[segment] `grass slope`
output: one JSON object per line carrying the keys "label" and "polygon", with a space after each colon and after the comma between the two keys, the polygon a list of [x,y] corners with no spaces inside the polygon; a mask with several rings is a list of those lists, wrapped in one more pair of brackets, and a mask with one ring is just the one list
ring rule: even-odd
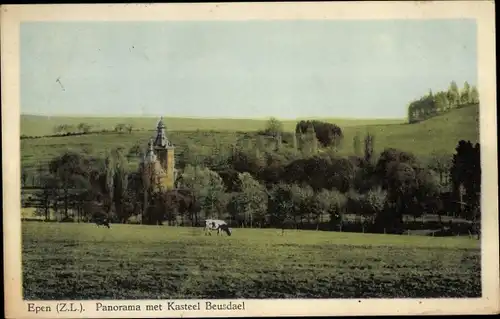
{"label": "grass slope", "polygon": [[433,152],[453,153],[460,139],[469,140],[474,143],[479,142],[479,106],[473,105],[457,109],[449,112],[415,124],[400,124],[346,127],[344,130],[344,145],[340,152],[347,155],[354,152],[352,144],[352,140],[356,134],[365,134],[369,132],[375,135],[375,148],[378,153],[385,148],[390,147],[412,152],[418,156],[424,157],[429,155]]}
{"label": "grass slope", "polygon": [[[96,130],[112,130],[118,123],[131,124],[137,130],[149,130],[156,127],[158,121],[158,117],[72,117],[25,115],[21,115],[21,135],[32,136],[41,136],[54,134],[54,127],[62,124],[66,124],[76,126],[82,122],[90,125]],[[215,119],[193,118],[173,118],[165,117],[164,120],[169,131],[175,131],[216,130],[219,131],[257,131],[265,128],[267,119]],[[407,120],[401,119],[346,119],[324,118],[323,121],[334,123],[342,127],[366,125],[395,124],[403,123]],[[285,131],[294,131],[297,120],[284,120],[283,122]]]}
{"label": "grass slope", "polygon": [[360,298],[449,297],[479,297],[481,293],[479,241],[460,238],[443,238],[306,231],[288,231],[281,237],[278,230],[249,229],[236,229],[232,237],[203,236],[203,229],[132,225],[112,225],[111,229],[99,228],[91,224],[71,224],[24,222],[22,226],[23,240],[23,291],[25,299],[152,299],[217,298]]}
{"label": "grass slope", "polygon": [[[445,152],[451,154],[460,139],[470,140],[474,142],[479,142],[478,111],[478,106],[470,106],[415,124],[393,124],[349,126],[342,127],[345,136],[343,144],[339,149],[340,155],[350,155],[354,153],[352,141],[356,134],[364,135],[369,132],[375,135],[375,151],[380,152],[388,147],[392,147],[411,152],[420,157],[425,158],[435,151]],[[102,154],[107,150],[120,146],[128,149],[138,142],[145,144],[156,133],[152,131],[136,131],[131,134],[106,133],[61,137],[48,137],[36,139],[21,139],[21,160],[23,167],[30,169],[41,163],[48,161],[65,150],[86,151],[95,154]],[[188,145],[204,146],[211,151],[216,139],[220,144],[229,145],[233,144],[245,134],[228,131],[211,132],[205,131],[168,131],[169,137],[177,147],[176,153],[182,153]],[[154,130],[155,120],[151,120],[151,126]],[[168,120],[166,124],[170,127]]]}

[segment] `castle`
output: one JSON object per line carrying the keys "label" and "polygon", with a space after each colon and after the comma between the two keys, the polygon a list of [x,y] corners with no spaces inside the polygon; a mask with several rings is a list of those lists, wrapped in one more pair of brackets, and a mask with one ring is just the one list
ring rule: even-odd
{"label": "castle", "polygon": [[163,118],[162,117],[158,123],[156,137],[151,139],[148,144],[148,148],[141,161],[140,166],[143,176],[149,178],[149,182],[154,184],[153,187],[157,187],[163,190],[170,190],[174,188],[177,176],[177,172],[175,165],[174,151],[175,147],[173,145],[168,139],[165,132],[165,126],[163,122]]}

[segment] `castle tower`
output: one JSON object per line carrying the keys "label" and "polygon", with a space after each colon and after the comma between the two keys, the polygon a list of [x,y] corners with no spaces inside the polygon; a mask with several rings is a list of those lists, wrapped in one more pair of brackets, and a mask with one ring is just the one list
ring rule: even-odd
{"label": "castle tower", "polygon": [[159,161],[154,151],[153,144],[153,139],[151,139],[148,144],[148,149],[144,155],[142,159],[140,167],[144,181],[149,184],[155,189],[158,187],[164,188],[165,184],[166,174]]}
{"label": "castle tower", "polygon": [[157,134],[155,139],[153,145],[154,150],[158,158],[158,160],[166,175],[163,182],[166,189],[170,189],[174,188],[175,178],[176,180],[176,174],[174,152],[175,147],[173,145],[168,139],[165,132],[165,126],[163,122],[163,118],[161,118],[157,126]]}
{"label": "castle tower", "polygon": [[153,164],[157,161],[157,157],[154,152],[152,139],[151,139],[148,144],[148,149],[143,159],[143,164]]}

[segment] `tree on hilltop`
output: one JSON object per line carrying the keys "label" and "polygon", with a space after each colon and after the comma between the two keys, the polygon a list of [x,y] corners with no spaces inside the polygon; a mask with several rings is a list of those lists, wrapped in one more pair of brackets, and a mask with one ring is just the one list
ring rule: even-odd
{"label": "tree on hilltop", "polygon": [[279,135],[284,131],[284,128],[283,123],[276,118],[275,117],[271,117],[267,122],[266,125],[265,132],[270,135],[276,138]]}
{"label": "tree on hilltop", "polygon": [[77,126],[78,131],[85,134],[89,133],[91,129],[91,126],[89,124],[85,123],[81,122],[83,123],[79,123]]}
{"label": "tree on hilltop", "polygon": [[467,104],[471,102],[470,95],[470,86],[466,80],[464,83],[463,89],[460,92],[460,104],[463,105]]}
{"label": "tree on hilltop", "polygon": [[126,124],[120,123],[118,124],[114,127],[114,131],[120,133],[124,132],[126,128]]}
{"label": "tree on hilltop", "polygon": [[479,99],[479,93],[476,86],[472,86],[470,90],[470,102],[474,104],[478,104],[480,102]]}
{"label": "tree on hilltop", "polygon": [[452,81],[448,89],[447,94],[448,100],[450,103],[451,108],[456,108],[460,103],[460,93],[457,85],[455,81]]}

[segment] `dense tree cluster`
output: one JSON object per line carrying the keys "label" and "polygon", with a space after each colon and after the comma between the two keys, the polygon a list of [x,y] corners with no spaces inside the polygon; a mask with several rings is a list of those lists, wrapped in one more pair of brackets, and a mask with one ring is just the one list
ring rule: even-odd
{"label": "dense tree cluster", "polygon": [[[402,232],[405,216],[421,217],[426,214],[443,214],[452,212],[463,203],[467,208],[455,212],[461,216],[471,219],[479,204],[480,180],[479,145],[473,146],[470,142],[460,141],[453,158],[437,154],[442,162],[433,162],[434,166],[421,163],[413,154],[395,149],[386,149],[377,156],[373,153],[374,135],[367,134],[363,139],[364,154],[359,156],[341,157],[320,147],[314,154],[300,152],[290,144],[277,149],[272,142],[262,143],[257,147],[244,139],[235,145],[218,150],[201,158],[184,151],[184,163],[175,190],[161,190],[145,168],[140,171],[130,171],[126,168],[131,154],[140,153],[137,145],[130,150],[117,149],[110,152],[103,158],[93,158],[86,154],[67,153],[52,160],[42,179],[43,186],[36,196],[40,213],[48,217],[49,210],[61,212],[62,219],[88,220],[97,214],[107,215],[117,222],[138,222],[148,224],[164,223],[187,225],[199,225],[204,218],[222,218],[239,227],[292,227],[299,228],[341,230],[348,226],[353,215],[363,231],[378,232]],[[448,180],[453,188],[449,197],[445,196]]]}
{"label": "dense tree cluster", "polygon": [[[82,135],[99,132],[104,133],[110,131],[105,129],[101,130],[85,122],[82,122],[77,125],[66,124],[62,124],[56,125],[53,129],[55,136],[59,136],[64,135],[66,136],[71,135]],[[113,127],[113,132],[123,133],[126,132],[130,134],[134,129],[134,126],[131,124],[119,123]],[[34,138],[32,137],[25,136],[25,138]]]}
{"label": "dense tree cluster", "polygon": [[471,87],[466,81],[461,91],[453,80],[450,85],[447,91],[442,91],[435,93],[431,91],[417,100],[411,102],[408,108],[408,119],[409,123],[415,123],[435,116],[446,112],[452,109],[462,107],[466,105],[475,104],[479,104],[479,94],[477,88],[474,86]]}
{"label": "dense tree cluster", "polygon": [[[31,200],[40,215],[48,219],[51,211],[58,212],[61,220],[87,221],[99,215],[107,216],[115,222],[152,224],[199,225],[204,218],[216,218],[228,220],[231,225],[241,227],[268,227],[401,233],[410,215],[414,220],[427,214],[442,216],[450,214],[468,219],[477,225],[480,218],[481,169],[479,144],[474,145],[469,141],[459,140],[454,154],[433,153],[429,162],[423,163],[411,153],[388,147],[380,153],[374,153],[376,140],[374,134],[357,135],[353,137],[354,156],[340,157],[334,149],[342,142],[343,132],[337,125],[318,121],[301,121],[296,124],[295,132],[285,132],[283,125],[277,118],[271,118],[262,132],[240,134],[236,142],[232,144],[214,140],[210,148],[193,143],[176,150],[176,166],[179,170],[175,190],[164,190],[158,178],[158,165],[129,165],[144,153],[144,145],[137,143],[129,149],[118,148],[107,152],[103,158],[92,157],[89,152],[76,153],[68,152],[54,158],[45,167],[41,165],[37,172],[39,187]],[[409,105],[409,123],[422,120],[462,105],[480,102],[477,89],[466,84],[461,92],[453,81],[447,92],[432,93]],[[116,132],[131,131],[132,127],[120,124],[115,127]],[[26,188],[28,177],[24,169],[21,174],[21,185]],[[78,129],[83,132],[90,129],[82,124]],[[69,128],[60,126],[60,133]]]}
{"label": "dense tree cluster", "polygon": [[330,123],[315,120],[311,121],[301,121],[297,123],[295,130],[296,134],[302,135],[310,132],[314,132],[316,137],[318,141],[323,147],[334,146],[338,146],[343,138],[343,133],[340,127],[334,124]]}

